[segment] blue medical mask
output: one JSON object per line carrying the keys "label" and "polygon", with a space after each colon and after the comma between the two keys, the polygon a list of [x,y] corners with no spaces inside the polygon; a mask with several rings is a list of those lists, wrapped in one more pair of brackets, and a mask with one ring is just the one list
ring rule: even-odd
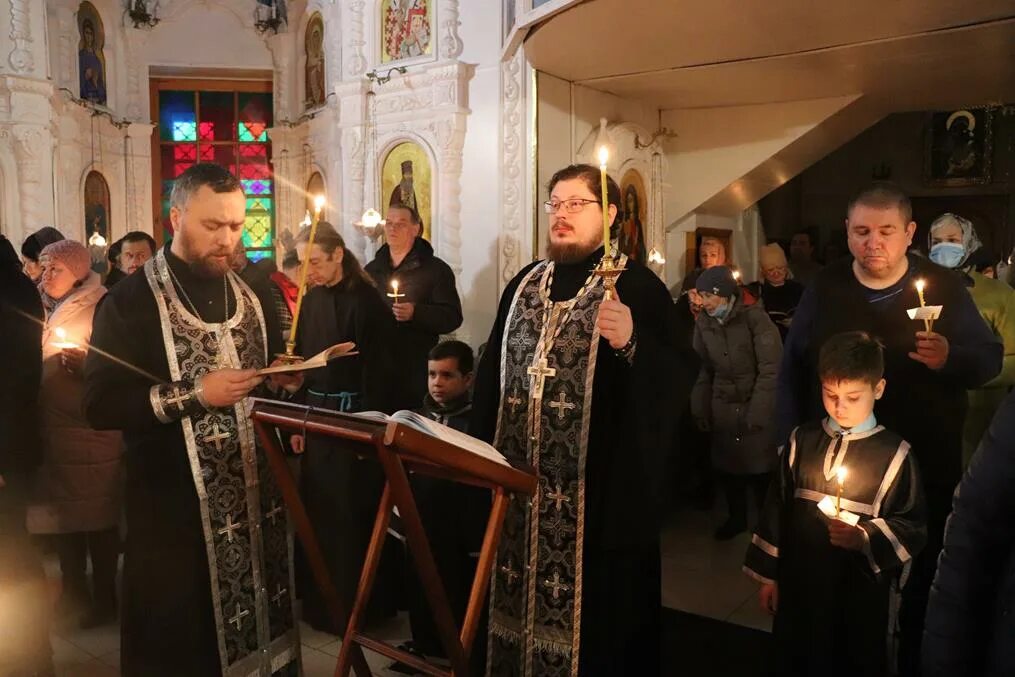
{"label": "blue medical mask", "polygon": [[727,300],[711,311],[706,311],[708,315],[722,322],[728,315],[732,306]]}
{"label": "blue medical mask", "polygon": [[942,242],[932,246],[928,257],[934,262],[947,268],[955,268],[961,264],[965,257],[965,246],[959,243],[946,242]]}

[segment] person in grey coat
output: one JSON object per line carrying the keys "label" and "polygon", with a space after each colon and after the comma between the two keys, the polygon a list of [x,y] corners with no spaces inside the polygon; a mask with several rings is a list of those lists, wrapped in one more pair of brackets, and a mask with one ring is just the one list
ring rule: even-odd
{"label": "person in grey coat", "polygon": [[782,350],[779,332],[760,303],[745,297],[727,267],[716,267],[705,270],[696,282],[696,288],[702,300],[703,310],[696,319],[693,344],[702,361],[698,378],[692,394],[692,412],[700,429],[711,433],[711,453],[712,463],[727,500],[729,515],[727,521],[714,533],[717,540],[728,540],[747,529],[747,490],[750,485],[759,509],[765,498],[769,474],[776,460],[775,428],[774,423],[777,372]]}

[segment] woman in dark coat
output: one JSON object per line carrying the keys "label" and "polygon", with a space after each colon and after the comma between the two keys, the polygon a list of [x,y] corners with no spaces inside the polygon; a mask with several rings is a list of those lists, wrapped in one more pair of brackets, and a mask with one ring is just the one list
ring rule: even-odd
{"label": "woman in dark coat", "polygon": [[711,458],[729,505],[729,519],[715,533],[717,540],[728,540],[747,528],[747,486],[752,486],[759,509],[763,502],[769,474],[775,462],[774,417],[777,372],[781,356],[781,343],[778,331],[760,304],[748,303],[728,268],[720,266],[704,270],[695,284],[701,298],[704,312],[699,313],[695,323],[694,348],[703,361],[692,395],[692,411],[700,428],[711,432]]}
{"label": "woman in dark coat", "polygon": [[998,410],[955,494],[952,513],[947,522],[942,549],[928,604],[922,648],[924,677],[951,677],[963,675],[982,677],[1008,677],[1015,674],[1015,520],[1015,395],[1009,395]]}

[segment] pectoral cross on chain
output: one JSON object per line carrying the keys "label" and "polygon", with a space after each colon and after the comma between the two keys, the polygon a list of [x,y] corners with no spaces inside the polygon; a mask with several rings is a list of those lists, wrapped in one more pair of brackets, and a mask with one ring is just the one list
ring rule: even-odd
{"label": "pectoral cross on chain", "polygon": [[515,570],[512,566],[511,560],[508,560],[508,563],[500,568],[501,572],[505,575],[508,580],[509,584],[521,577],[519,572]]}
{"label": "pectoral cross on chain", "polygon": [[190,398],[190,394],[182,394],[178,386],[173,386],[173,397],[166,399],[166,404],[174,406],[182,413],[184,410],[183,403]]}
{"label": "pectoral cross on chain", "polygon": [[225,535],[228,543],[234,543],[234,532],[238,530],[242,527],[243,523],[239,522],[234,523],[233,521],[232,512],[227,515],[226,525],[217,531],[219,535]]}
{"label": "pectoral cross on chain", "polygon": [[562,421],[564,420],[568,411],[575,409],[577,405],[574,403],[567,401],[567,397],[565,391],[560,391],[559,396],[557,400],[552,400],[549,405],[551,408],[555,409],[559,420]]}
{"label": "pectoral cross on chain", "polygon": [[236,626],[237,632],[241,629],[244,618],[250,615],[250,611],[242,608],[238,603],[236,606],[236,612],[234,616],[227,621]]}
{"label": "pectoral cross on chain", "polygon": [[534,377],[532,392],[532,398],[536,400],[541,400],[542,398],[545,380],[548,377],[555,377],[556,370],[548,367],[548,363],[545,357],[541,357],[532,364],[527,370],[527,374]]}
{"label": "pectoral cross on chain", "polygon": [[221,453],[222,449],[222,442],[231,438],[231,433],[225,431],[221,431],[217,421],[212,428],[213,434],[201,438],[202,443],[213,443],[217,452]]}

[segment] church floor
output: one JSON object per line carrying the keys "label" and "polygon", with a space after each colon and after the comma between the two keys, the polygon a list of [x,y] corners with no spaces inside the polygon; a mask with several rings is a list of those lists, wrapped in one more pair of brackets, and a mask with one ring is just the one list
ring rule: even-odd
{"label": "church floor", "polygon": [[[740,566],[749,538],[745,533],[728,542],[719,543],[712,540],[712,531],[721,518],[721,508],[711,511],[684,509],[672,513],[667,519],[662,536],[663,606],[681,611],[680,622],[696,624],[698,632],[714,634],[728,632],[730,639],[745,635],[745,642],[756,641],[756,633],[743,633],[739,627],[770,631],[771,620],[757,608],[756,585],[741,573]],[[110,625],[88,631],[69,627],[54,629],[52,641],[57,674],[63,677],[117,677],[119,673],[119,625]],[[332,675],[340,644],[334,635],[314,631],[304,624],[301,628],[305,677],[323,677]],[[408,621],[402,614],[377,632],[378,637],[397,643],[408,637]],[[391,661],[368,651],[367,660],[378,676],[394,674],[383,670]],[[51,557],[46,566],[55,596],[58,591],[59,569]],[[690,674],[674,666],[667,666],[675,670],[673,674]],[[716,624],[696,617],[724,622]],[[709,675],[723,677],[710,669]],[[686,664],[686,654],[678,662]],[[682,630],[676,637],[686,636]]]}

